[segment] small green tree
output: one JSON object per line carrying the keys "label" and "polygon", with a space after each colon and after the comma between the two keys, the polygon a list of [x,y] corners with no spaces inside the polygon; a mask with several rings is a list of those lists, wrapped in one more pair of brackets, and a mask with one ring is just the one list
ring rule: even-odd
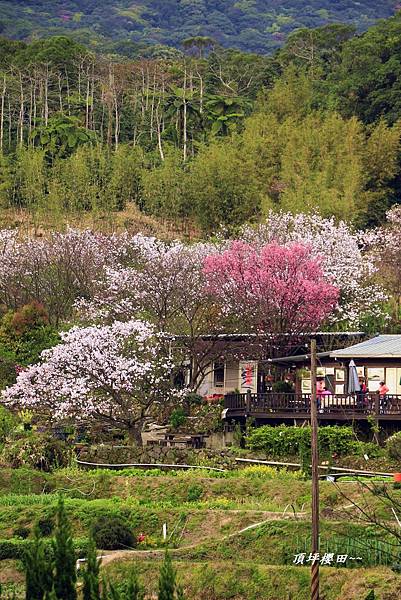
{"label": "small green tree", "polygon": [[26,592],[25,596],[26,600],[41,600],[49,594],[53,586],[53,572],[52,574],[53,565],[51,559],[46,554],[44,541],[41,537],[38,527],[35,528],[33,545],[27,549],[25,553],[23,562],[25,570]]}
{"label": "small green tree", "polygon": [[100,561],[97,556],[95,540],[91,536],[89,543],[86,559],[86,565],[83,574],[83,600],[100,600],[100,587],[99,582]]}
{"label": "small green tree", "polygon": [[58,600],[77,600],[76,583],[77,576],[76,573],[76,560],[70,524],[68,520],[63,499],[60,495],[59,499],[56,517],[56,527],[55,538],[53,542],[54,562],[55,567],[54,574],[55,581],[54,586],[55,592]]}
{"label": "small green tree", "polygon": [[34,128],[31,134],[31,139],[34,144],[44,150],[47,159],[53,161],[55,157],[64,158],[71,155],[78,147],[84,144],[95,141],[95,134],[91,131],[81,126],[80,122],[78,118],[62,114],[58,114],[51,117],[47,124],[43,124]]}
{"label": "small green tree", "polygon": [[103,577],[102,576],[101,591],[101,600],[108,600],[108,584],[107,580]]}
{"label": "small green tree", "polygon": [[185,597],[183,589],[181,585],[178,585],[176,589],[176,600],[185,600]]}
{"label": "small green tree", "polygon": [[175,600],[176,598],[175,591],[176,593],[176,573],[173,567],[172,562],[170,556],[166,550],[165,558],[160,570],[159,581],[159,585],[158,600]]}
{"label": "small green tree", "polygon": [[102,600],[125,600],[126,597],[121,594],[120,589],[111,582],[109,582],[103,581]]}
{"label": "small green tree", "polygon": [[144,600],[144,592],[143,588],[140,584],[138,578],[137,573],[135,569],[133,569],[130,574],[127,584],[126,590],[127,590],[126,598],[130,600]]}

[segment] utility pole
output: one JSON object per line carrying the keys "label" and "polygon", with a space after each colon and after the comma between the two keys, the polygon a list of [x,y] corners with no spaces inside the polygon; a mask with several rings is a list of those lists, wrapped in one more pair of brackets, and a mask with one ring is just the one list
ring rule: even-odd
{"label": "utility pole", "polygon": [[312,339],[311,342],[311,434],[311,446],[312,452],[311,456],[312,468],[312,546],[311,550],[312,554],[311,569],[311,600],[319,600],[319,504],[319,499],[318,454],[318,426],[317,403],[317,368],[316,339]]}

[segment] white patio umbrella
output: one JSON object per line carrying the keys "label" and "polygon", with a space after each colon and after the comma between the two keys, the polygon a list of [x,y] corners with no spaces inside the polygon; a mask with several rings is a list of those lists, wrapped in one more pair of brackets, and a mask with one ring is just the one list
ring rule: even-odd
{"label": "white patio umbrella", "polygon": [[356,366],[354,360],[351,360],[349,364],[348,383],[348,393],[351,394],[357,392],[359,392],[361,388],[360,385]]}

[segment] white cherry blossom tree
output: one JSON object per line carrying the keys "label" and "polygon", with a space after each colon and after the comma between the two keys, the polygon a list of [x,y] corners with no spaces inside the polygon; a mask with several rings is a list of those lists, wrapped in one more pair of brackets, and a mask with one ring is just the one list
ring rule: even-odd
{"label": "white cherry blossom tree", "polygon": [[130,258],[124,266],[107,268],[103,279],[99,280],[95,294],[89,301],[84,299],[77,302],[76,306],[80,314],[89,321],[111,322],[115,319],[128,320],[135,316],[149,320],[155,327],[158,332],[169,332],[174,338],[168,342],[178,364],[190,363],[190,375],[189,388],[196,390],[209,371],[214,360],[221,358],[222,350],[217,336],[227,331],[227,324],[218,304],[206,289],[203,268],[205,258],[217,252],[218,248],[212,243],[200,243],[188,245],[178,241],[169,243],[137,234],[129,241],[127,254]]}
{"label": "white cherry blossom tree", "polygon": [[6,404],[47,413],[54,422],[71,417],[75,420],[91,420],[120,427],[126,430],[132,439],[140,444],[143,425],[147,416],[157,417],[174,396],[170,381],[170,374],[173,367],[172,361],[162,353],[161,334],[156,333],[151,325],[143,321],[131,320],[103,326],[75,327],[68,332],[61,334],[62,343],[49,350],[43,351],[41,362],[20,372],[16,383],[3,392],[2,401]]}
{"label": "white cherry blossom tree", "polygon": [[0,232],[0,303],[11,309],[16,309],[35,300],[44,305],[53,324],[57,325],[63,320],[70,317],[73,304],[77,297],[90,297],[94,290],[94,280],[98,278],[106,267],[120,263],[125,254],[125,236],[106,236],[87,230],[82,231],[69,229],[64,233],[53,233],[47,237],[37,238],[21,238],[16,231],[4,230]]}

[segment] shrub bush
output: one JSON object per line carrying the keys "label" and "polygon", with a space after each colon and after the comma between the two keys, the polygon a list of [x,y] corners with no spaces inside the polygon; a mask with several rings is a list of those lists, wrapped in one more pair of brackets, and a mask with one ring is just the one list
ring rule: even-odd
{"label": "shrub bush", "polygon": [[26,539],[28,538],[30,534],[30,530],[29,528],[20,526],[21,527],[16,527],[13,531],[13,536],[19,538]]}
{"label": "shrub bush", "polygon": [[12,468],[29,467],[45,471],[50,471],[55,468],[67,466],[70,462],[71,450],[66,444],[47,435],[41,434],[33,433],[25,437],[21,438],[5,446],[1,454],[1,458],[4,463]]}
{"label": "shrub bush", "polygon": [[385,444],[387,453],[390,459],[401,461],[401,432],[397,432],[391,436],[387,439]]}
{"label": "shrub bush", "polygon": [[3,443],[13,430],[15,428],[17,421],[15,416],[8,410],[4,407],[0,405],[0,443]]}
{"label": "shrub bush", "polygon": [[184,410],[181,408],[177,408],[171,413],[169,421],[173,428],[176,429],[182,425],[186,420],[186,416]]}
{"label": "shrub bush", "polygon": [[38,519],[37,526],[41,535],[45,537],[50,536],[53,532],[55,524],[54,519],[50,517],[43,517],[43,518]]}
{"label": "shrub bush", "polygon": [[127,549],[136,547],[136,539],[130,527],[123,519],[117,516],[100,516],[93,524],[91,528],[92,535],[98,549],[106,550]]}
{"label": "shrub bush", "polygon": [[[269,426],[264,426],[249,430],[246,437],[246,444],[249,449],[254,450],[260,450],[273,457],[297,456],[306,448],[310,446],[311,432],[310,427],[301,428],[282,425],[277,427]],[[328,426],[319,428],[319,449],[322,456],[334,454],[343,455],[351,453],[355,450],[355,439],[352,427],[338,426]]]}
{"label": "shrub bush", "polygon": [[2,318],[0,322],[0,343],[1,353],[6,356],[15,363],[22,365],[26,365],[38,362],[41,352],[46,349],[55,346],[60,340],[59,335],[56,329],[50,325],[48,315],[46,309],[39,303],[35,301],[22,307],[15,311],[8,311]]}
{"label": "shrub bush", "polygon": [[278,393],[293,393],[294,391],[294,387],[290,382],[284,381],[278,381],[273,383],[272,387],[272,391]]}
{"label": "shrub bush", "polygon": [[187,494],[187,501],[190,502],[194,502],[200,500],[203,495],[203,487],[197,484],[193,484],[189,486]]}
{"label": "shrub bush", "polygon": [[0,560],[13,559],[22,559],[24,555],[25,550],[28,546],[26,545],[32,542],[30,541],[19,539],[9,539],[7,540],[0,540]]}
{"label": "shrub bush", "polygon": [[199,406],[203,404],[205,402],[203,397],[200,395],[196,393],[193,392],[186,395],[186,401],[189,405],[194,406]]}
{"label": "shrub bush", "polygon": [[3,389],[14,384],[16,380],[17,373],[16,372],[16,367],[15,360],[13,360],[4,348],[2,348],[0,343],[0,389]]}
{"label": "shrub bush", "polygon": [[[30,539],[22,539],[12,538],[14,539],[0,540],[0,560],[13,559],[23,559],[26,550],[34,544],[34,540]],[[88,544],[88,540],[84,539],[74,539],[74,547],[78,558],[85,556],[87,552]],[[49,557],[51,557],[52,549],[51,539],[45,541],[46,546],[45,547]]]}

